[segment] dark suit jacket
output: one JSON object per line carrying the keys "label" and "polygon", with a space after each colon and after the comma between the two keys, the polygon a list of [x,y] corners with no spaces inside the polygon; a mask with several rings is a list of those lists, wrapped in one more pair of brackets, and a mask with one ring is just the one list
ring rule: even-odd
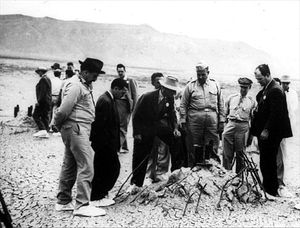
{"label": "dark suit jacket", "polygon": [[280,86],[273,80],[272,80],[268,86],[257,94],[256,99],[258,104],[257,109],[254,113],[254,117],[252,122],[251,131],[252,135],[259,137],[261,133],[264,129],[268,129],[270,137],[283,138],[291,137],[292,135],[291,127],[290,122],[288,115],[286,100],[284,92]]}
{"label": "dark suit jacket", "polygon": [[112,98],[108,92],[106,92],[100,96],[96,104],[95,113],[95,120],[92,124],[90,139],[92,141],[92,145],[98,147],[102,147],[109,148],[117,152],[120,146],[120,125],[118,112],[115,105],[115,101]]}
{"label": "dark suit jacket", "polygon": [[52,88],[50,79],[45,75],[43,75],[40,79],[36,86],[36,95],[38,104],[42,107],[49,107],[49,110],[52,102]]}
{"label": "dark suit jacket", "polygon": [[[158,101],[159,97],[159,90],[155,90],[144,94],[138,99],[136,106],[133,113],[132,123],[133,127],[133,136],[140,134],[146,136],[154,136],[159,126],[160,119],[162,118],[162,112],[160,114]],[[174,130],[177,122],[174,106],[174,99],[169,99],[171,100],[167,100],[166,111],[168,115],[168,122],[169,120],[171,130]]]}

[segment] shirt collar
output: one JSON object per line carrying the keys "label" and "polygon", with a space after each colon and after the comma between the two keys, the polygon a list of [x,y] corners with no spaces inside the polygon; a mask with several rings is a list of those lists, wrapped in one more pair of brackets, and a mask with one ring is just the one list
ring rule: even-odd
{"label": "shirt collar", "polygon": [[111,97],[113,100],[114,98],[114,97],[112,93],[108,90],[107,91]]}

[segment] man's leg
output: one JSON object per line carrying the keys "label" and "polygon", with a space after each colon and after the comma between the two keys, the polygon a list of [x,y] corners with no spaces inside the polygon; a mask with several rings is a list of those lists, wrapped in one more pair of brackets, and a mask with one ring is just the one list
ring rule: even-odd
{"label": "man's leg", "polygon": [[117,99],[116,102],[116,104],[118,111],[120,123],[120,142],[121,148],[119,149],[123,150],[122,149],[126,151],[127,150],[128,152],[127,140],[127,138],[126,140],[128,126],[131,115],[131,114],[128,110],[128,102],[125,100]]}
{"label": "man's leg", "polygon": [[142,187],[143,185],[144,180],[146,172],[148,161],[151,151],[151,149],[153,145],[154,138],[152,137],[143,138],[145,136],[142,136],[142,141],[138,141],[134,140],[133,158],[132,163],[132,169],[133,175],[131,179],[131,184],[134,184],[138,186],[138,187]]}
{"label": "man's leg", "polygon": [[276,139],[260,140],[259,138],[258,143],[260,151],[260,166],[263,178],[263,185],[265,189],[266,192],[276,197],[278,188],[277,169],[277,164],[276,162],[279,145],[281,140],[280,139]]}
{"label": "man's leg", "polygon": [[39,130],[45,130],[45,128],[43,122],[41,120],[41,115],[42,111],[39,105],[37,104],[36,103],[35,108],[33,114],[33,118],[38,127]]}
{"label": "man's leg", "polygon": [[232,166],[232,163],[234,155],[234,143],[235,125],[230,120],[226,125],[224,131],[222,135],[223,151],[223,167],[228,170],[231,170]]}
{"label": "man's leg", "polygon": [[73,131],[70,138],[70,146],[76,161],[77,167],[77,192],[75,209],[79,209],[81,206],[88,205],[90,201],[91,191],[91,185],[94,173],[94,168],[93,164],[94,158],[94,152],[90,144],[89,138],[90,130],[90,126],[88,125],[73,123],[72,128]]}
{"label": "man's leg", "polygon": [[68,129],[62,129],[61,133],[63,141],[65,145],[65,149],[62,167],[61,170],[59,180],[59,188],[58,186],[59,191],[57,196],[58,202],[58,204],[63,204],[63,205],[67,204],[72,201],[72,189],[76,180],[77,172],[77,168],[75,159],[73,154],[70,148],[70,136],[72,129],[70,128]]}

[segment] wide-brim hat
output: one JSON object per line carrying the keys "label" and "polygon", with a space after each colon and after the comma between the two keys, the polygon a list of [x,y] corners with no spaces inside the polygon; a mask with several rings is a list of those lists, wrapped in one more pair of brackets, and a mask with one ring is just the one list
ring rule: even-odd
{"label": "wide-brim hat", "polygon": [[38,67],[35,71],[36,73],[40,72],[45,73],[48,71],[45,67]]}
{"label": "wide-brim hat", "polygon": [[60,64],[58,63],[54,63],[51,67],[51,69],[56,70],[57,69],[61,69]]}
{"label": "wide-brim hat", "polygon": [[103,66],[103,62],[101,60],[92,58],[86,58],[83,62],[79,60],[79,62],[81,65],[81,69],[91,71],[89,72],[93,72],[101,74],[105,74],[104,70],[103,72],[102,70]]}
{"label": "wide-brim hat", "polygon": [[173,76],[168,76],[166,77],[165,77],[159,80],[159,81],[161,85],[162,86],[166,88],[171,90],[176,91],[179,89],[179,82],[177,78]]}
{"label": "wide-brim hat", "polygon": [[281,80],[281,83],[290,83],[291,81],[290,76],[286,75],[283,75],[280,80]]}

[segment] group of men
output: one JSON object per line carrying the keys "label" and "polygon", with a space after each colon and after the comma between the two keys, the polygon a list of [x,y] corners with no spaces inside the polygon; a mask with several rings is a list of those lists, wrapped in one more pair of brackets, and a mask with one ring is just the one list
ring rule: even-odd
{"label": "group of men", "polygon": [[[66,80],[60,92],[61,103],[54,113],[52,125],[60,131],[65,147],[65,153],[59,183],[58,201],[56,205],[56,210],[61,211],[73,210],[73,215],[90,216],[98,216],[107,214],[101,207],[111,205],[115,203],[113,199],[109,197],[109,192],[115,184],[120,172],[120,165],[118,153],[128,153],[128,147],[126,137],[129,120],[132,114],[133,139],[132,176],[127,192],[131,192],[138,188],[143,186],[149,160],[156,166],[165,166],[165,173],[168,169],[169,157],[171,158],[171,171],[184,167],[208,166],[210,157],[220,161],[218,150],[221,138],[223,145],[223,164],[226,169],[232,169],[234,153],[236,158],[236,173],[240,172],[244,165],[241,154],[251,142],[252,136],[257,136],[260,153],[260,164],[265,191],[272,196],[277,196],[279,187],[277,176],[277,155],[282,139],[291,137],[292,133],[286,96],[282,87],[276,84],[271,75],[268,65],[264,64],[258,66],[254,72],[256,80],[262,87],[255,100],[247,95],[253,82],[248,78],[240,78],[238,82],[240,86],[240,93],[229,96],[224,103],[222,91],[218,83],[213,79],[209,77],[209,66],[203,62],[197,63],[196,68],[197,78],[189,82],[184,89],[178,107],[176,107],[175,96],[179,89],[179,82],[177,78],[172,76],[165,76],[160,73],[154,73],[151,78],[156,90],[142,94],[138,99],[137,90],[137,84],[133,79],[127,78],[125,65],[118,64],[116,68],[119,77],[113,80],[109,89],[99,97],[95,105],[91,88],[92,82],[96,80],[99,74],[103,74],[103,62],[97,59],[88,58],[80,64],[80,72],[70,80]],[[76,180],[77,190],[76,201],[73,203],[71,193]],[[164,159],[157,159],[160,152]],[[158,148],[164,148],[158,152]]]}

